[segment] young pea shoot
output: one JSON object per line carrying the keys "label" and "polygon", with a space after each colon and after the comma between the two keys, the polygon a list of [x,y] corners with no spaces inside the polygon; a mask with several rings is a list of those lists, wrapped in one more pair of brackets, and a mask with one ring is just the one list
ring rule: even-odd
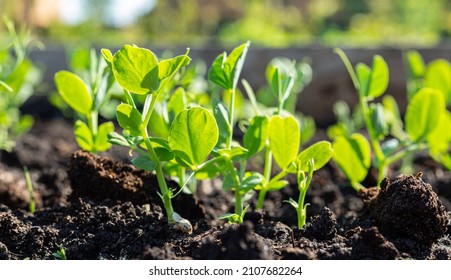
{"label": "young pea shoot", "polygon": [[[159,61],[155,55],[150,50],[130,45],[126,45],[113,55],[109,50],[102,50],[105,59],[111,67],[117,82],[124,89],[125,97],[125,103],[120,104],[116,110],[117,119],[119,124],[123,129],[122,135],[113,132],[109,134],[109,141],[114,144],[127,147],[139,154],[131,161],[135,166],[146,171],[155,171],[159,186],[159,194],[165,208],[169,223],[174,224],[175,228],[187,233],[192,233],[193,228],[190,222],[173,210],[172,199],[182,190],[184,186],[176,193],[168,187],[163,171],[163,164],[174,158],[180,165],[190,168],[194,172],[198,170],[215,146],[218,140],[218,127],[212,114],[206,109],[199,107],[195,107],[183,110],[177,114],[169,130],[167,138],[150,137],[149,122],[160,95],[165,91],[176,73],[183,67],[189,64],[191,60],[188,55],[189,50],[183,55]],[[132,94],[145,97],[145,103],[141,110],[137,107]]]}
{"label": "young pea shoot", "polygon": [[[361,133],[354,133],[350,135],[340,135],[334,139],[333,148],[335,152],[334,159],[340,168],[349,179],[353,188],[357,191],[365,189],[360,183],[367,175],[371,162],[371,155],[374,154],[373,163],[378,171],[378,185],[386,177],[390,164],[409,156],[418,151],[428,149],[432,157],[445,154],[451,140],[449,133],[442,133],[449,130],[444,128],[451,123],[450,113],[446,110],[444,93],[440,90],[432,88],[421,88],[411,97],[407,106],[404,122],[404,131],[395,100],[391,98],[384,98],[383,103],[374,103],[374,99],[381,96],[387,88],[389,77],[387,64],[381,56],[374,56],[372,68],[360,62],[353,69],[350,62],[342,50],[336,49],[335,51],[342,59],[351,77],[359,97],[359,104],[364,120],[364,124],[369,136],[369,142]],[[390,134],[396,138],[389,140],[385,138]]]}
{"label": "young pea shoot", "polygon": [[98,123],[99,110],[110,100],[109,92],[113,84],[112,74],[110,69],[102,59],[97,59],[93,50],[91,53],[91,70],[92,76],[88,86],[84,80],[74,73],[67,71],[60,71],[55,74],[54,80],[59,94],[66,104],[75,111],[82,116],[83,120],[80,119],[75,122],[74,129],[75,138],[80,147],[84,150],[94,153],[106,151],[111,147],[107,135],[115,130],[112,122],[106,122],[100,125]]}

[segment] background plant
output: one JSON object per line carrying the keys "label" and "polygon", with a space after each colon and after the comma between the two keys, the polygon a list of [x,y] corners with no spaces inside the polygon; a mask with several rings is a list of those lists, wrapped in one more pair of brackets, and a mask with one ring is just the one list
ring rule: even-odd
{"label": "background plant", "polygon": [[33,44],[32,38],[29,30],[23,29],[17,32],[12,22],[6,19],[4,21],[9,33],[9,40],[4,44],[2,43],[0,50],[0,150],[11,151],[15,145],[15,141],[32,127],[34,121],[30,115],[21,115],[20,108],[33,93],[34,88],[41,78],[41,73],[28,58],[28,53],[30,48]]}
{"label": "background plant", "polygon": [[108,141],[107,135],[115,130],[112,122],[106,122],[99,125],[99,111],[109,103],[110,99],[110,91],[114,83],[114,79],[110,69],[106,64],[104,60],[97,58],[94,50],[91,50],[89,74],[86,78],[86,82],[79,76],[71,72],[63,70],[56,73],[54,79],[59,95],[64,102],[79,115],[80,119],[76,120],[74,127],[75,138],[79,146],[84,150],[95,153],[105,151],[109,149],[111,145]]}
{"label": "background plant", "polygon": [[[448,147],[450,139],[446,134],[440,134],[441,129],[449,124],[449,115],[445,107],[445,99],[443,94],[440,90],[432,88],[421,88],[409,101],[403,123],[400,117],[398,107],[394,99],[386,97],[381,104],[373,101],[381,96],[387,88],[389,76],[387,64],[381,56],[375,55],[371,67],[359,62],[354,69],[342,50],[335,50],[340,55],[350,74],[359,97],[359,104],[363,117],[365,126],[370,142],[360,133],[339,136],[334,139],[333,148],[335,152],[334,159],[350,181],[352,186],[357,190],[364,188],[360,183],[366,176],[371,164],[372,154],[374,155],[373,164],[378,171],[378,185],[387,174],[388,167],[393,163],[420,150],[428,150],[433,156],[439,149],[441,153],[446,153],[442,146]],[[388,135],[394,137],[389,140]]]}

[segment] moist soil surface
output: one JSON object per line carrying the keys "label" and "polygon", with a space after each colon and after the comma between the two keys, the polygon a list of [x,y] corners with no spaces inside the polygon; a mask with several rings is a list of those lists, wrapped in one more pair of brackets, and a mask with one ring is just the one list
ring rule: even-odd
{"label": "moist soil surface", "polygon": [[[54,253],[64,247],[67,259],[451,259],[451,228],[449,221],[451,206],[451,174],[426,157],[417,157],[414,168],[423,174],[394,176],[384,181],[380,190],[371,187],[365,192],[358,194],[351,188],[332,162],[316,172],[307,195],[308,209],[308,221],[304,230],[296,227],[296,213],[284,200],[297,197],[298,191],[294,182],[279,192],[270,192],[262,210],[254,210],[255,200],[250,200],[251,207],[241,225],[231,225],[217,219],[220,215],[232,211],[232,195],[222,191],[218,180],[202,181],[194,195],[182,193],[173,200],[174,210],[193,223],[193,234],[187,235],[168,225],[159,195],[156,177],[150,173],[136,169],[131,165],[127,150],[115,147],[107,153],[96,155],[77,150],[70,123],[58,119],[38,121],[30,132],[21,138],[12,153],[0,153],[0,259],[55,259]],[[23,166],[28,166],[33,184],[33,195],[37,209],[33,215],[29,211],[30,196],[23,174]],[[369,175],[364,184],[369,187],[375,184],[375,178]],[[169,186],[178,189],[176,182],[168,181]]]}

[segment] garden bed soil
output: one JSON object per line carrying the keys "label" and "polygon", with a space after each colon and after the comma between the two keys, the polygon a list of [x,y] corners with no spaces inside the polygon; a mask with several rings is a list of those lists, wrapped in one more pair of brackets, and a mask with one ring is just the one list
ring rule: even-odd
{"label": "garden bed soil", "polygon": [[[0,259],[54,259],[54,253],[64,247],[68,259],[367,259],[451,259],[451,228],[449,221],[451,206],[451,175],[425,156],[418,158],[415,168],[424,174],[403,176],[384,181],[381,191],[371,187],[366,193],[356,194],[332,162],[316,172],[307,196],[309,218],[305,229],[296,228],[296,212],[284,201],[299,194],[294,183],[279,192],[270,193],[262,211],[253,211],[254,201],[250,201],[252,210],[247,213],[243,224],[231,225],[218,220],[218,216],[232,210],[232,195],[222,191],[217,181],[203,181],[194,196],[182,193],[174,199],[174,210],[192,222],[194,230],[189,236],[168,225],[159,196],[156,178],[151,174],[129,165],[128,151],[115,147],[110,152],[96,155],[77,150],[70,124],[60,119],[39,121],[31,131],[22,138],[12,153],[2,152],[0,164]],[[29,195],[22,169],[26,165],[31,173],[37,210],[34,214],[28,213]],[[365,182],[368,187],[375,182],[370,175]],[[168,181],[170,187],[177,188],[176,182]]]}

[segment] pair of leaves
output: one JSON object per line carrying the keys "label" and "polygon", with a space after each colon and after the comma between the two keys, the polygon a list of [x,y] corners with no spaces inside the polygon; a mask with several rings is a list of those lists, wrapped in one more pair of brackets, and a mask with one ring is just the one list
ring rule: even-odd
{"label": "pair of leaves", "polygon": [[286,58],[274,58],[269,64],[266,70],[266,76],[267,80],[273,91],[277,95],[279,103],[283,103],[287,100],[290,95],[294,85],[295,79],[296,81],[297,74],[294,62]]}
{"label": "pair of leaves", "polygon": [[112,146],[108,141],[108,134],[114,131],[114,126],[112,122],[107,122],[102,124],[98,127],[97,136],[92,135],[91,131],[87,124],[80,120],[76,120],[74,127],[74,131],[76,140],[79,145],[83,150],[95,152],[100,152],[108,150]]}
{"label": "pair of leaves", "polygon": [[153,52],[147,49],[125,44],[113,57],[108,50],[102,50],[105,59],[109,62],[112,67],[114,75],[120,86],[130,92],[141,95],[149,94],[156,91],[160,88],[160,84],[163,80],[172,76],[182,67],[186,66],[190,63],[190,59],[187,54],[164,60],[158,62],[157,58]]}
{"label": "pair of leaves", "polygon": [[214,60],[212,65],[209,71],[208,76],[209,80],[227,90],[234,90],[236,89],[240,74],[246,57],[250,42],[248,42],[239,46],[232,51],[228,56],[226,52],[221,54]]}
{"label": "pair of leaves", "polygon": [[375,55],[373,59],[373,63],[371,68],[363,63],[358,63],[356,66],[356,72],[359,83],[359,94],[362,98],[366,98],[369,102],[370,101],[378,97],[384,93],[388,85],[389,79],[389,74],[388,67],[384,59],[380,55]]}

